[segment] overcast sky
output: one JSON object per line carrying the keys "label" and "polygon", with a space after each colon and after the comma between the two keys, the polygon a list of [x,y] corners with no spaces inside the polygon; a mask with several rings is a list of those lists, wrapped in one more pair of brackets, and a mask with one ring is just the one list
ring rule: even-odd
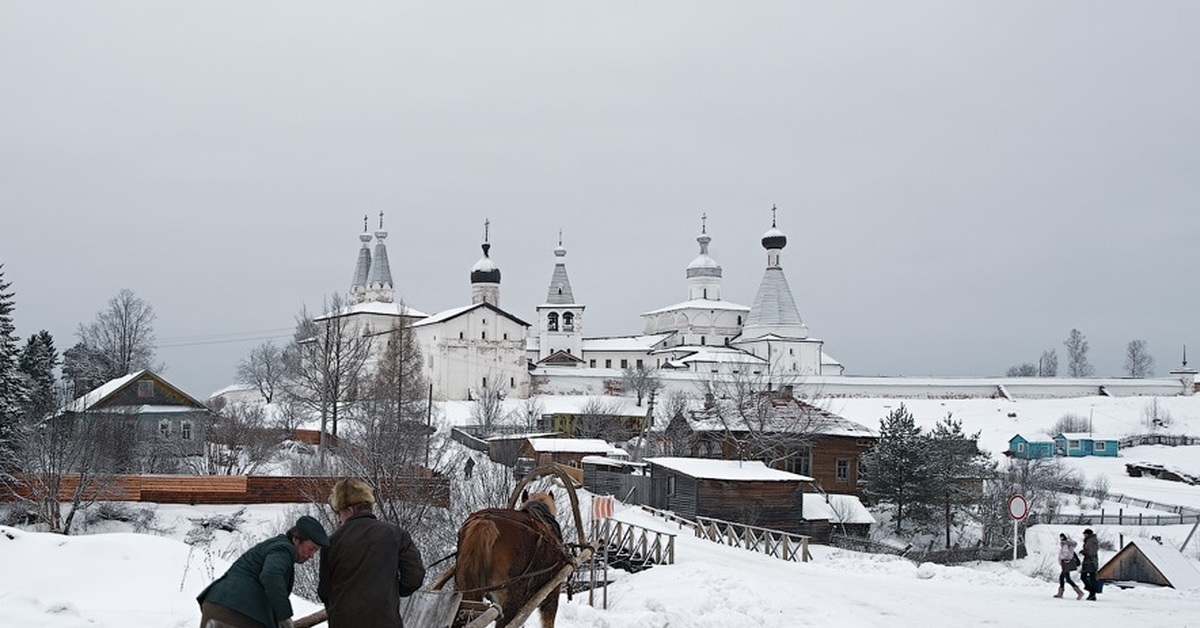
{"label": "overcast sky", "polygon": [[383,211],[396,290],[410,306],[429,313],[470,303],[469,269],[479,257],[484,219],[491,219],[492,256],[502,271],[501,307],[530,322],[546,294],[560,228],[587,335],[639,333],[640,313],[687,299],[684,269],[696,253],[701,214],[707,213],[712,255],[724,266],[724,299],[750,306],[767,260],[759,240],[778,204],[778,225],[790,237],[782,262],[802,318],[851,375],[996,375],[1053,347],[1065,366],[1063,341],[1073,326],[1086,334],[1098,375],[1119,375],[1127,342],[1145,338],[1161,376],[1179,364],[1184,343],[1200,358],[1195,247],[1200,236],[1200,3],[1191,2],[790,2],[542,2],[329,4],[324,2],[62,3],[0,1],[0,254],[16,297],[15,321],[21,338],[47,328],[61,352],[121,288],[128,288],[154,306],[165,377],[199,398],[231,382],[237,362],[265,336],[286,336],[298,311],[350,286],[363,216]]}

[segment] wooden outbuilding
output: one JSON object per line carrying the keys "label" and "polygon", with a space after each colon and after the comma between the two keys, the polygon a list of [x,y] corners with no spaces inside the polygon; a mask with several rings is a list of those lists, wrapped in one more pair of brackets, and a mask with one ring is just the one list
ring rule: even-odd
{"label": "wooden outbuilding", "polygon": [[1055,456],[1055,442],[1052,440],[1036,441],[1027,439],[1020,434],[1016,434],[1009,441],[1009,447],[1005,454],[1013,458],[1028,459],[1050,458]]}
{"label": "wooden outbuilding", "polygon": [[1119,440],[1115,438],[1098,437],[1088,433],[1060,433],[1053,438],[1057,454],[1069,457],[1083,457],[1087,456],[1110,457],[1119,457]]}
{"label": "wooden outbuilding", "polygon": [[796,533],[801,532],[803,520],[803,484],[813,478],[768,467],[763,462],[691,458],[660,457],[646,459],[650,469],[650,506],[672,511],[684,518],[693,519],[699,516]]}
{"label": "wooden outbuilding", "polygon": [[1096,574],[1099,579],[1117,586],[1147,584],[1186,590],[1200,588],[1200,572],[1175,548],[1160,543],[1152,539],[1140,539],[1130,542],[1100,568]]}
{"label": "wooden outbuilding", "polygon": [[621,450],[600,439],[546,438],[527,438],[522,448],[521,457],[532,459],[539,466],[552,463],[578,468],[582,468],[582,459],[587,456],[619,456]]}

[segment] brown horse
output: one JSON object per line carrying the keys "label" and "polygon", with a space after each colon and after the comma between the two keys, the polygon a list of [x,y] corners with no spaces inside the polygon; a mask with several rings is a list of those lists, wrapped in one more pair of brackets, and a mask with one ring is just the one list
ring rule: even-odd
{"label": "brown horse", "polygon": [[[504,615],[496,621],[496,628],[505,628],[516,612],[527,604],[538,590],[550,581],[571,558],[563,547],[561,530],[556,520],[557,511],[553,497],[548,494],[524,492],[520,509],[485,509],[470,515],[459,530],[457,558],[455,570],[455,588],[468,600],[481,600],[486,596],[500,605]],[[538,607],[543,628],[553,628],[561,587],[556,587]]]}

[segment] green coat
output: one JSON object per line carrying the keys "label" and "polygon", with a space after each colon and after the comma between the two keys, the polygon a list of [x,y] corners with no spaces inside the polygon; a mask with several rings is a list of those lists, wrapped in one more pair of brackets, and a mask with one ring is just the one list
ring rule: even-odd
{"label": "green coat", "polygon": [[224,575],[209,585],[197,598],[199,603],[208,602],[229,608],[252,618],[268,627],[274,627],[279,622],[291,617],[293,612],[289,597],[294,584],[294,565],[298,556],[294,544],[283,534],[268,539],[256,545],[239,557]]}

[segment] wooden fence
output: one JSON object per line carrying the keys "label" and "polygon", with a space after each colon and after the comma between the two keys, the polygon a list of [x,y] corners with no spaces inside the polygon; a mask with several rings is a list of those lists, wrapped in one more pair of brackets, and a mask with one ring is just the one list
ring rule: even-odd
{"label": "wooden fence", "polygon": [[600,533],[600,540],[606,555],[628,556],[630,560],[644,566],[654,565],[675,564],[675,535],[656,531],[609,518],[604,520]]}
{"label": "wooden fence", "polygon": [[1118,444],[1121,449],[1142,445],[1159,445],[1180,446],[1195,445],[1200,444],[1200,437],[1181,435],[1155,434],[1141,434],[1122,438],[1118,440]]}
{"label": "wooden fence", "polygon": [[812,558],[809,549],[810,536],[796,534],[705,517],[698,516],[696,522],[696,533],[697,537],[727,545],[761,553],[788,561],[808,562]]}
{"label": "wooden fence", "polygon": [[[90,500],[144,502],[183,504],[209,504],[324,503],[333,485],[340,478],[324,476],[194,476],[172,475],[113,475],[93,483],[84,491],[84,498]],[[438,507],[448,507],[450,503],[449,479],[444,476],[398,478],[378,490],[396,494],[402,500],[426,503]],[[45,492],[38,476],[16,474],[9,491],[0,491],[0,500],[27,500]],[[59,488],[59,500],[72,501],[80,480],[78,474],[63,474]]]}

